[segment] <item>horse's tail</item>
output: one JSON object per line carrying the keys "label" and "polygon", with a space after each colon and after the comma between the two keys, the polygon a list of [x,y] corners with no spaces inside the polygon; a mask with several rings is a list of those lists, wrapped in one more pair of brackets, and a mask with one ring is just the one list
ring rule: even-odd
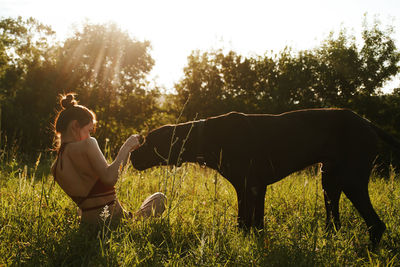
{"label": "horse's tail", "polygon": [[371,127],[381,140],[382,140],[396,150],[398,150],[400,153],[400,142],[381,128],[372,123],[370,123],[370,125]]}

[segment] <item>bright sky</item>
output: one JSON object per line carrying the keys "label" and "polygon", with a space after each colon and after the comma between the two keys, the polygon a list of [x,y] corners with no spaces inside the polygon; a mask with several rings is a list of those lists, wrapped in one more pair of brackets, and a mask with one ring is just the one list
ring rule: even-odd
{"label": "bright sky", "polygon": [[[153,46],[151,52],[156,64],[151,74],[152,79],[169,91],[183,75],[183,68],[187,62],[187,56],[194,50],[199,49],[203,51],[222,48],[235,51],[243,55],[261,55],[270,50],[278,52],[287,45],[299,50],[312,48],[319,45],[331,30],[337,31],[343,26],[358,37],[361,30],[364,12],[368,14],[368,18],[371,23],[376,14],[384,26],[388,24],[395,26],[395,37],[398,49],[400,46],[400,0],[394,0],[267,0],[107,0],[0,0],[0,18],[21,16],[26,17],[33,17],[45,24],[50,25],[57,33],[58,38],[62,40],[72,33],[72,25],[80,23],[86,19],[93,23],[116,22],[122,29],[127,31],[138,40],[149,40]],[[388,88],[400,85],[400,78],[389,84]]]}

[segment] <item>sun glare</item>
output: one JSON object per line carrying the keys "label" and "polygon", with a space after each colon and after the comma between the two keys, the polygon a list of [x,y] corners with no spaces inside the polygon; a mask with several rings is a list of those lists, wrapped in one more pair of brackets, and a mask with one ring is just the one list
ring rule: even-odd
{"label": "sun glare", "polygon": [[[21,11],[19,15],[36,18],[45,23],[50,25],[55,29],[60,40],[71,34],[73,24],[78,25],[86,20],[92,23],[100,23],[115,22],[132,36],[140,41],[145,40],[150,41],[153,48],[151,54],[156,62],[152,72],[155,78],[159,75],[161,84],[171,88],[183,74],[183,68],[191,51],[196,50],[222,49],[233,50],[243,55],[262,55],[271,50],[278,52],[287,46],[297,49],[310,49],[318,45],[332,30],[337,31],[342,26],[351,30],[360,31],[364,14],[377,5],[365,4],[369,9],[360,7],[361,3],[357,1],[340,0],[322,3],[318,0],[296,1],[287,0],[277,1],[249,0],[245,2],[238,0],[205,0],[201,1],[187,0],[148,0],[144,1],[132,0],[76,0],[64,1],[38,0],[36,1],[24,1],[17,5]],[[380,5],[382,15],[389,11]]]}

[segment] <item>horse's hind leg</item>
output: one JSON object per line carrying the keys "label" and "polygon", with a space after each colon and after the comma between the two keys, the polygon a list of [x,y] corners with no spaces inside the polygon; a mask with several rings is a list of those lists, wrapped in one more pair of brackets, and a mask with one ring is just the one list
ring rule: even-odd
{"label": "horse's hind leg", "polygon": [[386,228],[385,224],[381,221],[379,217],[375,211],[371,203],[368,191],[368,183],[370,172],[371,171],[355,174],[353,170],[353,174],[348,173],[346,177],[341,181],[344,181],[343,186],[343,191],[358,211],[365,221],[367,225],[370,237],[371,242],[374,248],[379,243]]}
{"label": "horse's hind leg", "polygon": [[326,169],[326,165],[321,168],[322,174],[322,185],[324,192],[324,197],[326,212],[326,230],[333,230],[333,226],[338,231],[340,227],[339,202],[342,190],[341,186],[335,173]]}

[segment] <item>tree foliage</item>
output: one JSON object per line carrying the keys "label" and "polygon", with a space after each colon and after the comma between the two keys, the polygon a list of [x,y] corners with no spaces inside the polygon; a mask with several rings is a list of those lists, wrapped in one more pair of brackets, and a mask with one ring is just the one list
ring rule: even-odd
{"label": "tree foliage", "polygon": [[24,20],[20,17],[16,19],[4,19],[0,21],[0,95],[1,125],[2,137],[6,136],[19,146],[24,147],[26,151],[31,151],[46,144],[40,130],[49,128],[48,122],[54,106],[49,104],[53,94],[49,94],[48,87],[44,86],[48,79],[47,74],[51,75],[51,70],[47,71],[52,64],[52,44],[54,43],[54,33],[51,28],[40,23],[36,20],[32,18]]}
{"label": "tree foliage", "polygon": [[99,122],[98,133],[98,138],[102,141],[113,136],[112,140],[119,142],[128,134],[144,126],[158,109],[156,100],[159,96],[159,92],[156,87],[149,91],[149,83],[146,79],[146,76],[153,66],[154,62],[149,53],[151,43],[137,41],[131,38],[128,33],[122,31],[116,24],[96,25],[86,24],[71,37],[66,40],[60,51],[57,61],[57,69],[60,74],[57,88],[66,92],[71,90],[77,93],[80,100],[97,114]]}
{"label": "tree foliage", "polygon": [[371,27],[365,21],[362,36],[362,46],[358,45],[356,38],[348,34],[344,28],[338,34],[332,33],[324,40],[320,46],[313,49],[295,52],[287,47],[278,54],[267,54],[263,56],[246,58],[233,52],[225,53],[221,50],[205,52],[194,51],[188,58],[188,63],[185,69],[185,76],[176,87],[177,93],[176,102],[181,106],[187,101],[184,115],[191,120],[197,113],[201,117],[219,114],[233,110],[253,113],[264,112],[274,113],[303,108],[326,107],[344,107],[363,110],[362,103],[358,100],[379,95],[384,84],[399,72],[400,55],[391,36],[393,29],[381,30],[379,21],[375,20]]}
{"label": "tree foliage", "polygon": [[0,20],[0,74],[1,128],[2,136],[7,138],[22,151],[29,154],[51,148],[53,135],[51,124],[54,119],[58,105],[57,100],[59,93],[76,92],[81,103],[94,110],[99,118],[98,139],[103,146],[107,138],[116,146],[128,135],[147,125],[151,127],[158,123],[152,117],[158,109],[157,102],[159,95],[157,88],[150,90],[146,76],[153,66],[154,62],[149,53],[150,46],[149,42],[140,42],[133,39],[114,24],[94,25],[86,23],[62,44],[52,41],[54,31],[33,19],[9,19]]}

